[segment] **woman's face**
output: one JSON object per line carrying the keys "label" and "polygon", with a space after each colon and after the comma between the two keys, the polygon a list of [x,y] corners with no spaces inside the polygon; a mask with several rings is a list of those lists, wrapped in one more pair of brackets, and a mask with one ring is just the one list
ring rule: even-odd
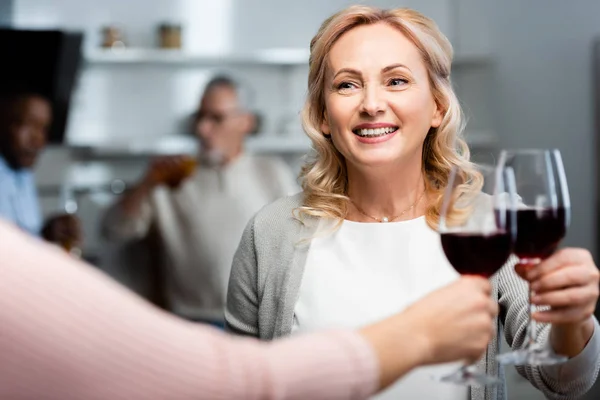
{"label": "woman's face", "polygon": [[431,92],[427,69],[416,46],[398,30],[384,23],[356,27],[343,34],[332,47],[327,59],[328,65],[324,90],[325,106],[324,121],[321,127],[324,134],[331,134],[334,145],[350,164],[358,168],[398,165],[421,162],[423,142],[430,128],[440,126],[442,117]]}

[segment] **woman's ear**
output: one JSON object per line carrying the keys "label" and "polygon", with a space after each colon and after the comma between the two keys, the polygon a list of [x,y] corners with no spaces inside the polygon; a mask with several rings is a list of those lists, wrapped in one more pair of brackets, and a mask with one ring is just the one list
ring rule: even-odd
{"label": "woman's ear", "polygon": [[432,117],[431,123],[431,127],[436,128],[437,128],[441,125],[443,118],[443,116],[445,113],[437,103],[436,104]]}

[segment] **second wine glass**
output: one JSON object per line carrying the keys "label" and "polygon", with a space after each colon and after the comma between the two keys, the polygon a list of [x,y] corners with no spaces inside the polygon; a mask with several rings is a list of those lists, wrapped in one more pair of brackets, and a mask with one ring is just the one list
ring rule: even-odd
{"label": "second wine glass", "polygon": [[[570,218],[570,201],[566,178],[561,156],[559,150],[537,149],[521,149],[519,150],[506,150],[501,152],[498,166],[512,182],[508,185],[513,194],[519,201],[513,203],[515,214],[516,232],[514,244],[514,254],[519,258],[519,263],[533,269],[543,260],[553,253],[566,233]],[[500,355],[496,358],[501,364],[524,365],[546,365],[564,362],[568,358],[553,352],[548,346],[541,346],[536,342],[537,326],[531,315],[535,310],[530,301],[534,294],[529,288],[529,320],[524,348]]]}

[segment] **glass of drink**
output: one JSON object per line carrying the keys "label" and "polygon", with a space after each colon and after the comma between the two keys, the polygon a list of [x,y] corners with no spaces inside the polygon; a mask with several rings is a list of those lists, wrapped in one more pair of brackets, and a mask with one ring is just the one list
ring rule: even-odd
{"label": "glass of drink", "polygon": [[[479,276],[489,278],[506,263],[511,253],[512,239],[508,224],[511,198],[504,186],[505,178],[501,171],[489,166],[477,166],[477,173],[467,176],[464,171],[456,167],[451,171],[445,193],[440,218],[439,229],[443,250],[449,262],[459,274]],[[447,376],[441,377],[442,381],[472,386],[493,385],[499,383],[498,379],[478,371],[475,365],[468,365]]]}
{"label": "glass of drink", "polygon": [[[566,177],[559,150],[537,149],[524,149],[522,150],[506,150],[501,152],[498,167],[504,170],[507,177],[514,182],[510,186],[520,200],[514,204],[516,217],[515,221],[514,253],[518,258],[521,265],[533,268],[554,252],[565,235],[570,221],[570,200]],[[529,319],[525,345],[522,349],[499,355],[498,360],[501,364],[523,365],[547,365],[566,361],[567,357],[556,354],[549,348],[540,346],[536,341],[536,322],[530,317],[536,308],[529,302]],[[529,299],[536,294],[529,288]]]}

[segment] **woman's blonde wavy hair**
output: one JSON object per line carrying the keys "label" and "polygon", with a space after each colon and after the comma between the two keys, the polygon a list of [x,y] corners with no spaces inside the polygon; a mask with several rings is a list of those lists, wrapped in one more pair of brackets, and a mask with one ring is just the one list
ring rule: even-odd
{"label": "woman's blonde wavy hair", "polygon": [[325,81],[328,55],[335,42],[346,32],[358,26],[385,23],[397,29],[417,47],[427,68],[433,97],[444,116],[439,127],[430,129],[423,144],[423,165],[426,188],[430,202],[425,214],[427,222],[433,229],[437,228],[445,189],[450,172],[455,165],[459,168],[457,190],[463,193],[475,193],[481,186],[482,178],[469,160],[470,153],[462,134],[464,127],[462,110],[451,85],[450,74],[453,50],[449,41],[441,32],[435,22],[416,11],[406,8],[387,10],[366,6],[352,6],[335,14],[324,21],[310,45],[308,88],[307,99],[302,111],[302,123],[304,131],[312,141],[314,156],[305,162],[300,173],[304,195],[304,205],[296,210],[297,217],[302,221],[307,217],[337,219],[340,224],[346,216],[349,208],[347,168],[344,157],[324,135],[320,130],[325,110]]}

